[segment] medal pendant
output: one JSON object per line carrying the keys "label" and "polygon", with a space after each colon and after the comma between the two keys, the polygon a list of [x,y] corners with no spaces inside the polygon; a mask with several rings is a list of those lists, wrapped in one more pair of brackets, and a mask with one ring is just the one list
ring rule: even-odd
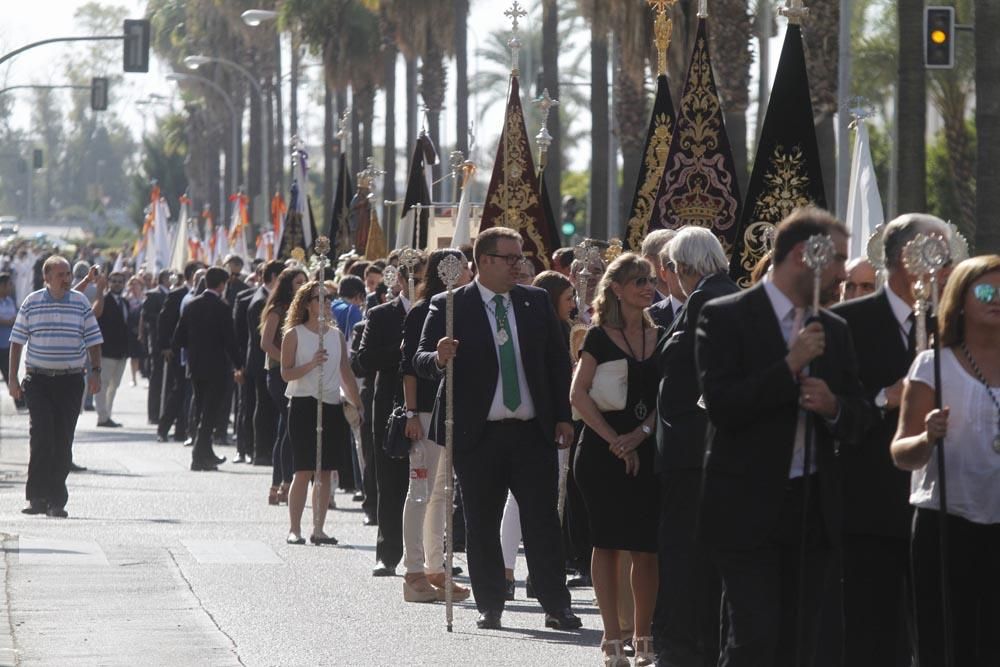
{"label": "medal pendant", "polygon": [[640,400],[636,405],[634,409],[634,413],[637,419],[641,420],[639,421],[645,420],[648,414],[648,409],[644,401]]}
{"label": "medal pendant", "polygon": [[501,346],[505,345],[508,341],[509,337],[506,331],[502,329],[496,333],[496,337],[497,343]]}

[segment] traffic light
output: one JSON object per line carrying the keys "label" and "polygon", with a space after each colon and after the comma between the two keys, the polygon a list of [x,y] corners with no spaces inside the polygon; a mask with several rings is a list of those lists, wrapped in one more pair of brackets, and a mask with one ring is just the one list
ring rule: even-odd
{"label": "traffic light", "polygon": [[39,170],[43,168],[43,153],[42,149],[33,149],[33,166],[34,170]]}
{"label": "traffic light", "polygon": [[93,111],[106,111],[108,104],[108,79],[103,77],[92,78],[91,93],[91,107]]}
{"label": "traffic light", "polygon": [[930,6],[925,9],[925,22],[924,26],[925,42],[925,67],[929,69],[949,69],[954,67],[955,57],[955,7],[939,6]]}
{"label": "traffic light", "polygon": [[124,24],[124,45],[123,72],[149,72],[150,21],[144,19],[138,20],[125,19]]}
{"label": "traffic light", "polygon": [[563,212],[561,228],[560,231],[567,239],[571,238],[576,233],[577,229],[575,220],[578,210],[578,203],[575,197],[568,195],[563,199],[562,206]]}

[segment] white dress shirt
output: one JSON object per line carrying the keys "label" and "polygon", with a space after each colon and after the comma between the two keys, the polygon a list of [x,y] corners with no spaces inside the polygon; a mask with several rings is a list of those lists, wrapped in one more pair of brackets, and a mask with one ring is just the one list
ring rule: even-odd
{"label": "white dress shirt", "polygon": [[[794,332],[795,306],[787,296],[776,286],[769,275],[763,280],[764,288],[776,316],[786,343],[790,343]],[[789,474],[790,479],[802,476],[804,470],[806,417],[807,413],[799,408],[795,434],[795,438]],[[817,470],[815,455],[810,462],[810,473]]]}
{"label": "white dress shirt", "polygon": [[529,420],[535,418],[535,410],[526,377],[520,350],[516,318],[510,293],[503,294],[503,301],[507,311],[507,318],[515,355],[520,396],[520,403],[516,410],[512,411],[505,406],[503,399],[503,391],[502,376],[500,372],[500,350],[495,335],[498,329],[495,310],[496,304],[492,301],[497,294],[484,286],[477,279],[475,283],[480,293],[490,326],[490,330],[494,335],[493,342],[497,360],[497,376],[496,387],[487,419],[489,421],[497,421],[505,419]]}

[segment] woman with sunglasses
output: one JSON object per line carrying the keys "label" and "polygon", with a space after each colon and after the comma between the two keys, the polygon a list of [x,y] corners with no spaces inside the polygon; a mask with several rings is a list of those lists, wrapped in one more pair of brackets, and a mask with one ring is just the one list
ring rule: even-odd
{"label": "woman with sunglasses", "polygon": [[[653,648],[650,630],[658,583],[657,549],[659,490],[653,467],[655,448],[653,437],[659,376],[653,353],[661,330],[654,325],[646,310],[652,303],[655,291],[652,264],[634,253],[625,253],[611,262],[599,283],[594,303],[594,326],[586,334],[571,388],[571,403],[585,422],[573,470],[588,513],[593,549],[591,574],[604,626],[602,649],[607,667],[624,667],[630,663],[624,654],[618,610],[620,554],[627,552],[632,558],[631,584],[634,602],[635,652],[637,665],[653,664]],[[624,388],[624,405],[616,404]],[[593,396],[603,395],[599,406]]]}
{"label": "woman with sunglasses", "polygon": [[[306,543],[301,533],[301,521],[310,479],[313,479],[313,529],[309,540],[313,545],[337,544],[337,540],[323,531],[331,493],[331,473],[337,466],[337,453],[350,438],[350,431],[341,402],[341,390],[359,411],[362,405],[356,381],[351,370],[344,335],[328,317],[321,327],[319,320],[319,289],[327,290],[326,303],[330,302],[333,285],[311,281],[297,290],[283,325],[284,334],[281,346],[281,377],[287,383],[285,395],[288,400],[288,434],[294,471],[288,499],[290,528],[286,543],[299,545]],[[320,478],[315,480],[318,401],[322,395],[322,461]],[[319,344],[322,335],[322,350]]]}
{"label": "woman with sunglasses", "polygon": [[956,667],[1000,664],[1000,650],[991,634],[1000,622],[1000,576],[996,567],[1000,559],[1000,256],[992,255],[968,259],[954,268],[942,296],[938,327],[941,345],[940,372],[942,409],[935,409],[934,352],[929,350],[917,355],[904,386],[899,426],[890,450],[898,468],[912,471],[910,503],[915,506],[911,550],[915,595],[919,664],[944,665],[939,546],[939,474],[934,443],[941,440],[945,456],[949,562],[948,583],[951,593],[951,625]]}

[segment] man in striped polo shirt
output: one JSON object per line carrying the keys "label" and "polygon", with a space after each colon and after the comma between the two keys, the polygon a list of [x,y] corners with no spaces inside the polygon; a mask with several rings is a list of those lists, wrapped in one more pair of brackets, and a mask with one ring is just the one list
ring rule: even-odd
{"label": "man in striped polo shirt", "polygon": [[[9,392],[15,400],[25,399],[29,410],[30,424],[30,454],[26,492],[27,505],[22,511],[26,514],[47,513],[50,517],[67,518],[65,507],[68,496],[66,480],[70,468],[72,443],[83,396],[86,355],[90,356],[89,392],[93,394],[100,390],[101,352],[102,336],[90,303],[83,294],[70,289],[71,271],[69,261],[54,254],[43,263],[44,287],[26,297],[16,318],[10,338],[10,360]],[[23,384],[18,381],[18,371],[24,345],[28,347],[25,359],[26,374]]]}

